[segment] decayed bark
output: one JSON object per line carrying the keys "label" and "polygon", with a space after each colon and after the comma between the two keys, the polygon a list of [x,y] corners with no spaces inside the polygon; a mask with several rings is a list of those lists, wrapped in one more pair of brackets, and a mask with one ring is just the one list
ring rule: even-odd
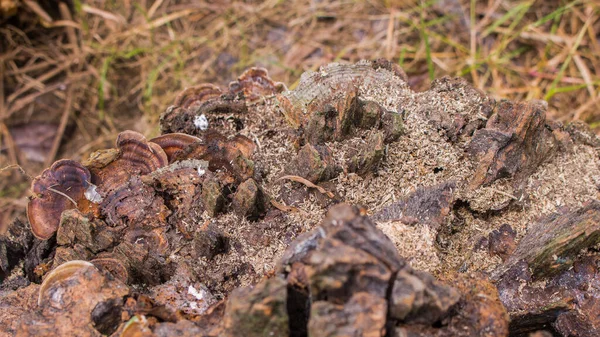
{"label": "decayed bark", "polygon": [[134,131],[120,133],[114,149],[99,151],[83,162],[59,161],[33,182],[28,223],[17,221],[0,237],[0,333],[13,335],[152,336],[498,336],[552,333],[565,336],[597,336],[600,297],[597,273],[600,213],[597,190],[600,174],[596,150],[600,142],[583,124],[564,125],[546,120],[544,103],[496,102],[461,79],[435,79],[429,91],[413,93],[402,70],[384,59],[348,65],[332,64],[304,75],[293,92],[270,79],[264,69],[251,68],[226,88],[206,83],[184,90],[160,118],[163,135],[149,140]]}

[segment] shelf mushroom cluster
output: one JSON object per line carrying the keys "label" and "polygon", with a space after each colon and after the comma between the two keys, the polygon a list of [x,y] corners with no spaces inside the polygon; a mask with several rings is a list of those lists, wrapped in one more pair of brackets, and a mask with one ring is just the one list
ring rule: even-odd
{"label": "shelf mushroom cluster", "polygon": [[[97,152],[84,164],[69,160],[59,160],[32,182],[32,189],[35,193],[29,202],[27,211],[33,234],[41,240],[47,240],[57,232],[57,248],[54,259],[56,265],[74,259],[92,260],[128,280],[127,271],[148,277],[155,282],[167,276],[153,276],[157,269],[166,269],[164,259],[173,248],[169,246],[169,227],[179,228],[182,217],[206,211],[214,215],[221,211],[224,205],[225,189],[235,191],[238,185],[253,177],[253,162],[249,159],[253,151],[252,141],[242,136],[229,139],[215,132],[207,132],[202,138],[181,134],[167,134],[148,141],[138,132],[126,131],[118,136],[115,149]],[[204,183],[211,188],[202,189]]]}

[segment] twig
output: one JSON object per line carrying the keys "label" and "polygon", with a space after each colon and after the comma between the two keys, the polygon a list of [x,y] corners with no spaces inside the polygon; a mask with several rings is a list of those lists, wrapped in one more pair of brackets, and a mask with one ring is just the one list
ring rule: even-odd
{"label": "twig", "polygon": [[31,180],[35,179],[25,171],[20,165],[16,164],[11,164],[13,165],[9,165],[2,168],[0,168],[0,172],[1,172],[12,169],[17,169],[25,176],[30,180]]}
{"label": "twig", "polygon": [[390,60],[393,56],[393,50],[395,45],[394,42],[393,44],[394,40],[395,16],[395,11],[396,10],[392,9],[389,16],[388,23],[386,41],[386,57]]}
{"label": "twig", "polygon": [[24,4],[41,18],[48,23],[52,23],[54,21],[53,20],[49,15],[36,1],[28,0],[23,0]]}
{"label": "twig", "polygon": [[0,130],[4,137],[6,144],[10,160],[12,164],[17,165],[18,165],[18,160],[16,148],[16,144],[15,144],[11,134],[10,133],[4,122],[0,122]]}
{"label": "twig", "polygon": [[295,213],[300,211],[301,210],[297,208],[292,206],[288,206],[273,199],[271,199],[270,202],[274,207],[284,212],[288,212]]}
{"label": "twig", "polygon": [[575,54],[573,57],[573,60],[575,64],[579,70],[581,75],[585,82],[587,86],[588,91],[591,97],[595,97],[596,96],[593,82],[592,77],[592,76],[589,69],[579,54]]}
{"label": "twig", "polygon": [[35,78],[30,81],[18,90],[13,93],[7,97],[7,102],[11,102],[19,96],[24,93],[36,86],[39,85],[43,87],[43,83],[47,80],[51,78],[60,73],[66,69],[69,68],[72,62],[68,61],[63,64],[51,70],[37,78]]}
{"label": "twig", "polygon": [[575,120],[580,120],[583,113],[593,105],[600,103],[600,95],[598,95],[598,96],[582,105],[577,109],[573,115],[572,119]]}
{"label": "twig", "polygon": [[148,11],[147,14],[148,18],[153,18],[154,15],[163,2],[163,0],[156,0],[152,5]]}
{"label": "twig", "polygon": [[[537,70],[533,70],[529,72],[529,76],[546,79],[553,80],[557,79],[559,75],[539,72]],[[566,77],[564,76],[558,80],[562,83],[577,84],[585,84],[585,81],[579,78],[571,77]]]}
{"label": "twig", "polygon": [[[77,36],[74,28],[67,26],[66,29],[69,43],[73,45],[73,49],[78,59],[81,52],[78,42]],[[60,12],[63,19],[68,22],[73,22],[72,17],[70,11],[68,7],[64,2],[59,2],[59,8]]]}
{"label": "twig", "polygon": [[47,187],[48,190],[63,196],[72,202],[75,206],[76,207],[78,207],[77,203],[71,197],[66,194],[51,187]]}
{"label": "twig", "polygon": [[[551,43],[559,44],[572,45],[574,38],[570,36],[563,36],[556,34],[550,34],[538,31],[531,32],[520,32],[519,35],[520,38],[530,40],[537,41],[545,43]],[[506,30],[499,28],[497,30],[498,32],[506,34],[507,32]],[[584,41],[582,41],[582,45],[588,44]]]}
{"label": "twig", "polygon": [[518,200],[519,199],[515,196],[506,192],[501,191],[491,187],[488,187],[488,189],[494,192],[505,196],[510,198],[514,200]]}
{"label": "twig", "polygon": [[119,24],[126,24],[126,21],[122,16],[113,14],[107,11],[106,11],[84,4],[81,8],[83,12],[90,14],[99,16],[103,18],[104,19],[113,21]]}
{"label": "twig", "polygon": [[15,112],[21,109],[30,103],[34,101],[38,97],[55,90],[61,87],[69,84],[74,81],[86,76],[90,74],[89,70],[81,73],[74,75],[64,81],[45,87],[44,89],[38,92],[33,93],[15,101],[8,110],[3,117],[6,118],[10,116]]}
{"label": "twig", "polygon": [[324,189],[323,187],[316,185],[308,180],[302,177],[293,175],[287,175],[277,179],[279,180],[277,181],[286,179],[301,183],[308,187],[317,189],[320,193],[327,195],[328,197],[332,199],[334,198],[334,194],[331,192]]}
{"label": "twig", "polygon": [[46,159],[45,166],[48,167],[53,162],[55,158],[63,136],[70,114],[72,104],[73,90],[74,86],[70,85],[67,90],[67,93],[63,111],[58,129],[52,145],[52,147]]}
{"label": "twig", "polygon": [[[4,77],[6,76],[1,76],[0,79],[0,120],[4,118],[5,113],[4,104]],[[0,61],[0,73],[4,74],[5,72],[5,65],[3,61],[4,60]]]}
{"label": "twig", "polygon": [[50,24],[46,25],[48,26],[47,28],[67,27],[69,28],[81,30],[82,28],[81,26],[74,22],[69,20],[57,20],[55,21],[54,21]]}

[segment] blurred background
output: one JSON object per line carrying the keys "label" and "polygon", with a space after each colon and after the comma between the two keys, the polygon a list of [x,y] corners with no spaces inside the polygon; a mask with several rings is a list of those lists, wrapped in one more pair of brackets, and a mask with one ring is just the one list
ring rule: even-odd
{"label": "blurred background", "polygon": [[545,0],[532,1],[512,0],[425,0],[353,1],[285,0],[258,1],[98,0],[84,1],[0,0],[0,231],[14,216],[23,214],[31,180],[56,159],[65,158],[81,159],[98,149],[111,147],[118,132],[131,128],[152,137],[159,134],[157,119],[183,88],[204,82],[225,85],[252,65],[267,68],[272,78],[294,88],[301,74],[330,62],[353,62],[363,59],[387,58],[399,64],[408,73],[413,90],[426,90],[433,78],[444,76],[463,76],[493,97],[519,100],[542,99],[549,101],[549,116],[567,123],[574,120],[586,121],[596,132],[600,131],[600,2],[591,0],[573,1]]}

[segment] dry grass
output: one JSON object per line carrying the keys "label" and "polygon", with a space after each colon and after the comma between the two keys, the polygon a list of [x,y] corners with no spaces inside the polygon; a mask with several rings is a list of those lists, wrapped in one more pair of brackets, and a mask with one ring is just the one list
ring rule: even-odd
{"label": "dry grass", "polygon": [[[182,88],[202,82],[227,83],[247,67],[258,65],[268,69],[272,77],[293,87],[302,72],[333,61],[353,61],[385,57],[399,63],[409,73],[411,86],[416,89],[426,88],[432,78],[446,75],[467,77],[473,84],[498,98],[548,100],[551,116],[563,121],[583,120],[600,130],[600,21],[598,1],[451,0],[421,1],[412,0],[362,1],[273,0],[262,2],[149,0],[145,1],[84,1],[44,7],[31,0],[0,0],[0,11],[11,3],[20,5],[14,16],[2,20],[0,27],[0,129],[1,139],[0,173],[0,225],[22,208],[29,178],[12,165],[21,165],[29,175],[36,175],[58,157],[82,158],[95,149],[109,146],[118,132],[126,128],[137,129],[149,135],[158,133],[156,119]],[[37,162],[26,158],[37,151],[44,154]],[[36,141],[24,142],[28,137]]]}

